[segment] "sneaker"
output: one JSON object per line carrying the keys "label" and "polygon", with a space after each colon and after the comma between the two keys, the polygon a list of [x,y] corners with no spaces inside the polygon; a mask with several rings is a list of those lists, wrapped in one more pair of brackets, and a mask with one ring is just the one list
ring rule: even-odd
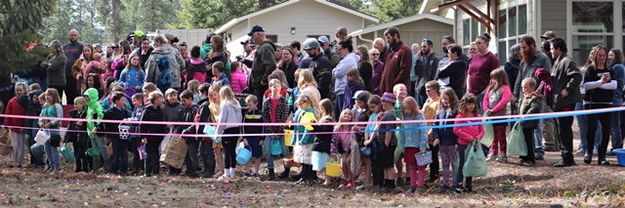
{"label": "sneaker", "polygon": [[585,156],[583,155],[587,152],[586,151],[585,149],[578,149],[574,154],[577,156]]}
{"label": "sneaker", "polygon": [[544,160],[544,156],[536,156],[535,159],[536,160],[540,161]]}
{"label": "sneaker", "polygon": [[497,157],[496,161],[498,162],[505,163],[507,162],[507,157],[503,155],[502,155],[498,157]]}
{"label": "sneaker", "polygon": [[[372,186],[371,184],[363,183],[363,184],[356,187],[356,190],[369,190]],[[325,187],[325,182],[324,185]]]}
{"label": "sneaker", "polygon": [[409,194],[414,195],[416,191],[417,188],[415,187],[410,187],[407,192],[407,194]]}
{"label": "sneaker", "polygon": [[349,182],[348,181],[344,181],[340,183],[342,184],[339,185],[339,189],[343,189],[346,188]]}
{"label": "sneaker", "polygon": [[608,161],[604,160],[603,161],[599,161],[598,164],[598,165],[605,166],[609,166],[610,164]]}
{"label": "sneaker", "polygon": [[463,193],[464,190],[461,188],[455,188],[454,191],[456,194],[460,194]]}
{"label": "sneaker", "polygon": [[486,159],[487,163],[489,161],[495,160],[494,159],[498,156],[492,153],[490,153]]}
{"label": "sneaker", "polygon": [[561,160],[562,161],[558,161],[560,162],[554,164],[553,167],[566,167],[573,166],[575,165],[574,161],[573,163],[567,163]]}
{"label": "sneaker", "polygon": [[355,186],[353,181],[350,181],[350,183],[349,181],[345,187],[347,189],[351,189],[355,187],[353,186]]}

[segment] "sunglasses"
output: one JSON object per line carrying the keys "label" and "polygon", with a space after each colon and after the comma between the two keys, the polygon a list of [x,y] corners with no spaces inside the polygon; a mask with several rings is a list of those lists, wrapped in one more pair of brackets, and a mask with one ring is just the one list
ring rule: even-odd
{"label": "sunglasses", "polygon": [[379,56],[381,54],[377,53],[374,53],[369,55],[373,56]]}

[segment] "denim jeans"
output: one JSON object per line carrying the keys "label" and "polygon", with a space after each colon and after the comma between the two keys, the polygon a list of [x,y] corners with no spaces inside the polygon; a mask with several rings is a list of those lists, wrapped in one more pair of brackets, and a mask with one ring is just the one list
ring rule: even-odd
{"label": "denim jeans", "polygon": [[[581,115],[577,116],[574,117],[577,121],[579,129],[580,143],[579,149],[582,150],[586,150],[587,140],[587,135],[588,125],[586,117],[586,115]],[[597,128],[595,133],[596,137],[595,136],[595,141],[600,141],[601,139],[600,134],[601,136],[601,129],[600,125],[597,125]],[[576,103],[575,108],[576,112],[578,110],[584,110],[584,107],[582,103]],[[598,145],[599,144],[595,145],[595,149],[598,149]]]}
{"label": "denim jeans", "polygon": [[[98,136],[94,139],[91,139],[91,144],[93,148],[98,148],[100,151],[100,155],[99,157],[95,157],[93,158],[94,162],[93,164],[94,166],[94,170],[96,170],[103,166],[104,168],[107,172],[111,172],[112,170],[112,166],[110,158],[106,150],[105,137],[102,137]],[[102,159],[102,162],[101,161],[100,159]],[[102,164],[103,161],[104,164]]]}
{"label": "denim jeans", "polygon": [[266,149],[264,150],[266,158],[267,164],[267,168],[270,169],[274,169],[274,160],[280,157],[281,156],[276,156],[272,155],[271,151],[272,149],[272,140],[276,139],[281,142],[280,143],[283,148],[283,153],[285,152],[285,148],[284,141],[282,138],[278,137],[279,138],[266,137],[264,142],[264,146],[262,146]]}
{"label": "denim jeans", "polygon": [[534,136],[535,156],[538,157],[542,157],[544,156],[543,143],[542,145],[543,137],[543,130],[545,125],[543,119],[539,120],[539,126],[534,131]]}
{"label": "denim jeans", "polygon": [[50,145],[50,141],[49,140],[45,143],[44,148],[44,150],[48,160],[49,164],[50,167],[57,171],[59,171],[61,170],[60,163],[60,156],[57,147],[54,147]]}
{"label": "denim jeans", "polygon": [[[623,139],[621,129],[621,124],[622,126],[621,119],[621,112],[619,111],[620,112],[615,112],[611,113],[611,127],[610,131],[611,137],[612,149],[615,149],[622,148],[623,144]],[[616,105],[613,107],[618,107],[622,105]]]}
{"label": "denim jeans", "polygon": [[344,100],[343,99],[343,94],[338,95],[338,93],[335,97],[335,103],[334,101],[335,107],[335,120],[338,120],[338,116],[339,117],[342,110],[343,110],[342,106],[343,107]]}
{"label": "denim jeans", "polygon": [[187,168],[186,172],[187,174],[191,173],[195,173],[198,169],[198,155],[199,141],[195,138],[190,138],[186,137],[185,140],[188,146],[188,149],[186,157],[185,162]]}
{"label": "denim jeans", "polygon": [[216,162],[214,153],[213,148],[213,143],[211,142],[207,142],[203,141],[201,142],[200,143],[200,156],[202,161],[201,161],[203,165],[202,170],[201,172],[202,176],[210,176],[212,177],[215,173],[215,168]]}

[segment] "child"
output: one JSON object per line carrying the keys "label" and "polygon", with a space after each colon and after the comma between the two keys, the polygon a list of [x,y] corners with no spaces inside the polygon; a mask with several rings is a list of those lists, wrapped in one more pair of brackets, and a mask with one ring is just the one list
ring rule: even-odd
{"label": "child", "polygon": [[[39,100],[39,96],[43,93],[40,89],[35,90],[29,90],[28,99],[28,104],[26,110],[26,116],[37,116],[41,113],[42,105],[46,101],[41,102]],[[25,123],[25,127],[32,128],[26,131],[24,136],[28,138],[28,147],[32,147],[35,143],[34,138],[37,133],[39,125],[37,119],[26,119]],[[43,160],[39,157],[35,157],[33,152],[28,148],[31,156],[30,163],[32,165],[35,167],[41,168],[45,165]],[[32,84],[28,87],[32,89],[34,84]]]}
{"label": "child", "polygon": [[198,46],[194,46],[191,50],[191,58],[187,61],[186,66],[187,66],[186,71],[186,75],[185,80],[188,82],[194,80],[198,81],[198,85],[201,83],[206,83],[207,73],[206,63],[205,63],[203,59],[200,58],[200,52],[201,48]]}
{"label": "child", "polygon": [[[96,128],[100,126],[100,122],[104,116],[102,107],[98,101],[98,91],[93,88],[88,88],[84,93],[84,94],[88,100],[88,108],[86,117],[87,121],[87,132],[90,139],[92,148],[97,148],[100,152],[99,157],[94,157],[94,170],[98,169],[103,166],[100,162],[101,158],[103,161],[105,170],[110,172],[111,168],[111,164],[110,157],[106,151],[105,138],[96,134],[100,129]],[[95,121],[93,120],[95,117]]]}
{"label": "child", "polygon": [[201,99],[199,91],[200,82],[197,80],[192,80],[187,83],[187,87],[186,90],[190,91],[193,95],[193,103],[198,103],[200,100]]}
{"label": "child", "polygon": [[[485,95],[483,99],[483,111],[489,116],[497,116],[506,115],[507,111],[507,106],[511,96],[511,91],[508,82],[507,73],[501,68],[495,70],[490,73],[490,82],[485,92]],[[493,124],[494,140],[490,147],[490,152],[486,160],[489,161],[494,159],[498,162],[507,162],[506,153],[506,123],[500,123],[498,124]]]}
{"label": "child", "polygon": [[[159,147],[162,140],[163,140],[163,136],[143,136],[142,143],[145,144],[145,155],[144,159],[145,163],[144,170],[144,174],[142,177],[147,177],[158,176],[160,171],[159,161],[160,157]],[[164,121],[163,110],[163,94],[159,91],[154,91],[149,94],[148,98],[151,103],[145,107],[141,121]],[[166,133],[166,126],[161,124],[142,124],[140,127],[142,133],[151,134],[162,134]]]}
{"label": "child", "polygon": [[[143,169],[143,162],[140,158],[139,154],[138,149],[141,145],[141,137],[137,134],[141,133],[139,124],[131,124],[129,132],[134,134],[130,136],[130,141],[129,150],[133,155],[133,169],[137,172]],[[137,121],[141,120],[143,114],[144,108],[144,98],[148,98],[142,93],[137,93],[132,96],[132,102],[134,109],[130,116],[129,120],[133,121]]]}
{"label": "child", "polygon": [[[369,157],[372,155],[366,155],[360,150],[364,147],[365,135],[365,131],[366,125],[361,124],[357,124],[352,126],[352,131],[355,131],[355,137],[356,143],[351,145],[358,145],[353,147],[358,154],[351,154],[351,166],[352,172],[356,177],[360,175],[360,168],[362,165],[363,157]],[[361,90],[356,92],[353,98],[355,100],[355,104],[352,110],[352,114],[354,115],[354,121],[361,122],[367,122],[369,118],[370,111],[368,107],[367,102],[371,94],[367,91]],[[365,168],[365,182],[362,186],[356,187],[359,189],[367,188],[371,186],[371,174],[370,169]]]}
{"label": "child", "polygon": [[[187,154],[185,160],[186,167],[186,171],[184,175],[191,177],[197,177],[200,175],[195,171],[199,168],[198,158],[198,154],[199,142],[197,137],[186,137],[185,140],[188,146]],[[194,122],[195,115],[197,114],[198,108],[193,101],[193,92],[186,90],[181,93],[180,98],[182,101],[182,106],[184,107],[179,113],[179,121],[184,122]],[[194,127],[190,125],[178,125],[176,132],[184,135],[187,134],[196,134],[190,130]]]}
{"label": "child", "polygon": [[230,85],[230,83],[229,79],[225,73],[224,74],[225,68],[224,63],[220,61],[218,61],[212,64],[212,73],[214,74],[213,83],[214,84],[218,84],[222,86]]}
{"label": "child", "polygon": [[[425,126],[425,124],[421,122],[413,122],[401,124],[401,128],[407,129],[400,132],[403,138],[400,142],[398,146],[404,149],[404,160],[408,167],[410,180],[410,188],[407,193],[413,194],[416,192],[417,188],[422,190],[425,177],[425,166],[418,166],[416,159],[416,153],[425,153],[427,148],[427,129],[416,129]],[[424,118],[417,106],[417,102],[413,97],[408,97],[402,102],[404,119],[407,121],[412,120],[422,120]],[[417,171],[418,173],[418,179],[417,176]]]}
{"label": "child", "polygon": [[169,62],[175,60],[170,60],[166,58],[161,58],[157,60],[157,62],[158,68],[160,72],[158,75],[157,81],[156,82],[156,86],[163,92],[170,88],[174,88],[174,83],[173,72],[171,71]]}
{"label": "child", "polygon": [[[180,103],[178,99],[178,91],[174,89],[170,88],[165,93],[166,98],[165,103],[163,107],[163,114],[164,121],[171,122],[178,122],[180,118],[179,117],[180,113],[184,108]],[[169,173],[175,175],[180,174],[181,170],[173,167],[169,166]],[[167,131],[173,134],[176,128],[173,124],[167,124]]]}
{"label": "child", "polygon": [[[395,183],[396,175],[394,167],[394,160],[395,150],[398,145],[397,137],[395,131],[397,124],[391,124],[377,124],[374,136],[378,138],[379,146],[378,152],[380,153],[378,160],[376,160],[384,170],[384,187],[391,191],[395,189]],[[396,121],[394,104],[396,103],[397,99],[392,93],[385,92],[382,97],[382,105],[384,112],[379,114],[378,115],[378,121]]]}
{"label": "child", "polygon": [[[127,88],[131,88],[132,92],[136,92],[140,91],[141,87],[143,86],[145,74],[141,68],[140,63],[140,59],[137,53],[130,56],[130,63],[125,67],[121,73],[119,81],[120,85],[124,86]],[[135,93],[131,93],[126,96],[131,96]]]}
{"label": "child", "polygon": [[[262,154],[262,148],[263,142],[262,136],[245,136],[243,141],[248,149],[252,152],[252,156],[250,166],[253,166],[254,172],[249,176],[255,177],[259,177],[260,162]],[[263,118],[263,113],[259,110],[258,106],[259,102],[257,96],[250,94],[245,99],[246,111],[243,117],[244,123],[255,123],[257,124],[264,123]],[[243,134],[263,134],[263,126],[249,126],[245,125],[244,128]],[[275,176],[273,169],[269,169],[269,180],[273,180]]]}
{"label": "child", "polygon": [[[263,123],[285,123],[289,115],[287,99],[281,94],[283,84],[277,79],[271,79],[268,85],[271,92],[270,96],[266,97],[263,103]],[[273,180],[275,176],[274,169],[274,160],[281,156],[272,154],[272,147],[275,142],[280,144],[281,150],[284,145],[282,136],[271,135],[266,137],[265,139],[267,151],[267,166],[269,173],[269,179]],[[264,133],[269,134],[284,134],[284,126],[277,126],[273,125],[264,127]],[[288,175],[290,169],[285,165],[284,175]]]}
{"label": "child", "polygon": [[[275,70],[267,77],[268,81],[267,79],[268,82],[274,79],[276,79],[280,81],[281,87],[280,92],[281,96],[286,98],[288,94],[288,84],[286,84],[286,78],[285,73],[279,70]],[[271,96],[271,89],[267,89],[264,94],[264,96],[263,100],[267,99],[266,98]]]}
{"label": "child", "polygon": [[346,75],[347,83],[346,85],[343,99],[344,101],[342,108],[343,109],[350,109],[354,106],[355,101],[352,100],[356,93],[357,92],[361,90],[365,90],[364,80],[360,77],[358,70],[355,68],[349,70]]}
{"label": "child", "polygon": [[315,178],[316,174],[312,169],[312,160],[311,162],[312,151],[314,144],[315,136],[308,133],[314,130],[314,127],[309,124],[317,121],[314,109],[319,109],[316,107],[317,103],[312,103],[311,95],[308,93],[302,93],[296,102],[298,109],[295,113],[293,122],[301,124],[301,125],[294,126],[294,137],[292,143],[294,145],[294,161],[298,163],[302,163],[302,169],[300,174],[301,178],[295,184],[301,184],[310,183]]}
{"label": "child", "polygon": [[245,74],[239,66],[239,62],[232,62],[230,67],[234,69],[230,75],[231,79],[231,84],[233,91],[237,94],[239,94],[243,92],[243,91],[247,86],[247,74]]}
{"label": "child", "polygon": [[[399,120],[403,120],[403,114],[402,105],[403,101],[408,95],[407,87],[403,84],[399,83],[401,84],[396,84],[393,88],[393,94],[396,98],[396,101],[394,105],[394,109],[395,117]],[[402,175],[403,177],[403,161],[399,159],[402,157],[403,151],[402,147],[397,146],[397,148],[394,153],[394,158],[395,165],[397,169],[397,180],[398,184],[403,184]],[[401,134],[397,135],[398,142],[402,140]],[[398,132],[393,132],[396,133]]]}
{"label": "child", "polygon": [[86,66],[86,73],[84,74],[96,73],[101,74],[102,78],[102,79],[106,80],[106,78],[114,76],[112,72],[109,70],[105,71],[105,65],[101,60],[101,54],[97,53],[93,53],[93,60],[89,61]]}
{"label": "child", "polygon": [[381,102],[381,98],[377,95],[372,95],[368,101],[368,107],[371,114],[369,115],[368,122],[369,122],[366,127],[365,136],[364,146],[369,148],[371,152],[371,156],[364,159],[365,167],[365,172],[369,171],[366,177],[373,178],[372,184],[375,186],[382,187],[384,184],[384,169],[378,164],[381,164],[379,155],[377,150],[379,149],[380,144],[374,135],[376,128],[376,124],[372,122],[377,121],[378,114],[380,113]]}
{"label": "child", "polygon": [[[464,177],[462,171],[465,161],[465,151],[470,143],[481,140],[484,134],[484,130],[483,125],[473,125],[471,126],[458,126],[454,127],[454,133],[458,138],[457,152],[458,156],[458,169],[456,170],[455,193],[472,192],[472,177]],[[459,112],[456,117],[458,119],[476,117],[476,120],[466,120],[456,121],[456,124],[460,124],[480,121],[480,120],[477,108],[477,98],[471,94],[466,94],[461,100],[459,106]],[[463,187],[459,184],[464,180]]]}
{"label": "child", "polygon": [[344,109],[341,113],[339,117],[339,124],[334,127],[333,143],[335,147],[335,151],[332,153],[337,153],[341,155],[341,162],[343,175],[345,180],[339,185],[339,188],[345,188],[350,189],[354,187],[354,177],[351,170],[350,165],[351,167],[352,142],[355,142],[354,134],[352,132],[352,124],[340,124],[342,122],[353,122],[353,115],[351,109]]}
{"label": "child", "polygon": [[[432,80],[425,84],[425,89],[427,97],[428,97],[424,104],[422,108],[422,112],[425,119],[434,119],[440,107],[440,84],[436,80]],[[433,182],[437,180],[439,176],[439,146],[433,144],[432,131],[428,131],[428,143],[432,152],[432,162],[429,166],[430,170],[429,178],[429,182]],[[426,125],[431,126],[433,122],[427,122]]]}
{"label": "child", "polygon": [[[109,171],[115,174],[124,175],[126,174],[128,167],[128,142],[127,138],[121,138],[119,133],[119,123],[104,123],[105,128],[107,132],[107,137],[111,140],[113,149],[112,162],[112,169]],[[105,111],[104,116],[104,120],[122,120],[126,119],[130,117],[130,113],[125,109],[125,94],[119,92],[115,92],[112,96],[113,107]]]}
{"label": "child", "polygon": [[[205,83],[199,86],[199,90],[201,98],[198,103],[199,107],[194,119],[194,122],[199,124],[192,125],[190,130],[187,132],[198,134],[202,134],[204,131],[204,125],[200,125],[199,123],[203,123],[214,122],[212,114],[210,108],[209,95],[209,84]],[[211,178],[215,173],[215,156],[213,148],[213,141],[207,137],[202,137],[199,148],[202,165],[202,169],[200,173],[200,177]]]}
{"label": "child", "polygon": [[[221,99],[219,93],[222,85],[216,84],[212,84],[208,89],[209,103],[208,105],[210,113],[208,114],[211,122],[215,123],[220,120],[221,114]],[[212,140],[212,147],[215,158],[216,158],[217,168],[218,171],[225,170],[224,163],[224,159],[223,155],[222,150],[223,145],[221,140]],[[226,174],[224,172],[218,172],[216,175]]]}
{"label": "child", "polygon": [[[454,133],[452,127],[448,127],[444,128],[433,128],[433,138],[434,140],[433,145],[440,145],[440,155],[442,162],[442,173],[443,181],[442,179],[443,188],[448,189],[452,187],[452,182],[456,180],[453,174],[456,170],[453,164],[456,158],[456,146],[458,138]],[[453,88],[447,88],[442,91],[441,102],[442,105],[437,114],[436,119],[451,119],[455,118],[458,112],[458,99]],[[433,124],[437,126],[453,125],[455,121],[440,121]]]}
{"label": "child", "polygon": [[[87,172],[91,171],[93,164],[92,158],[85,154],[87,150],[90,146],[90,142],[86,132],[86,127],[85,122],[79,121],[70,121],[68,128],[68,131],[65,136],[65,142],[69,142],[73,143],[74,154],[76,163],[75,172],[80,172],[82,171]],[[81,96],[74,99],[74,110],[69,112],[72,118],[78,119],[82,119],[86,118],[87,102],[86,98]]]}
{"label": "child", "polygon": [[229,136],[227,135],[233,134],[235,135],[240,134],[240,127],[236,124],[228,124],[231,123],[242,123],[242,118],[241,107],[232,90],[228,85],[220,89],[219,93],[221,100],[221,111],[216,133],[225,135],[222,139],[225,154],[224,159],[224,175],[218,178],[226,183],[231,179],[235,177],[236,160],[236,156],[235,152],[239,137]]}
{"label": "child", "polygon": [[58,139],[60,142],[60,120],[54,118],[63,118],[63,111],[62,107],[60,103],[60,98],[57,90],[53,88],[48,88],[45,94],[45,100],[46,100],[41,112],[39,122],[40,128],[45,129],[50,137],[44,145],[44,150],[48,160],[49,164],[49,170],[54,171],[61,171],[59,153],[57,149],[58,146],[53,146],[53,140]]}
{"label": "child", "polygon": [[[542,112],[542,106],[543,98],[536,91],[536,82],[534,78],[529,77],[522,80],[522,84],[523,98],[519,107],[519,111],[520,115],[534,114]],[[534,146],[534,136],[533,132],[538,126],[538,120],[530,120],[526,121],[520,121],[520,125],[522,125],[525,138],[525,142],[529,153],[525,156],[521,156],[520,164],[527,166],[533,166],[535,162],[534,148],[530,148]]]}
{"label": "child", "polygon": [[[11,154],[11,158],[15,164],[15,166],[21,168],[24,157],[24,134],[22,128],[26,121],[22,118],[16,118],[4,117],[4,125],[9,126],[12,149]],[[26,83],[15,83],[15,96],[8,101],[4,114],[13,115],[24,116],[26,113],[25,105],[20,104],[18,101],[24,97],[26,92]]]}
{"label": "child", "polygon": [[[333,130],[333,125],[319,125],[315,131],[321,133],[317,134],[317,138],[318,142],[316,143],[312,153],[311,160],[315,160],[320,161],[312,164],[312,170],[320,172],[324,170],[326,164],[329,160],[331,150]],[[319,109],[321,117],[319,123],[328,123],[333,122],[332,112],[333,112],[332,102],[328,98],[321,100]],[[326,176],[323,185],[328,187],[331,183],[331,178],[328,176]]]}

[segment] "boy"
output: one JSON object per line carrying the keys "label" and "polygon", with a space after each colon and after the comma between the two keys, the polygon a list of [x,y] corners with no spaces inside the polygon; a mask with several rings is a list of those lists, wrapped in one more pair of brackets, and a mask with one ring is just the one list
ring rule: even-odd
{"label": "boy", "polygon": [[[395,117],[399,120],[403,120],[403,112],[402,105],[403,101],[408,95],[407,87],[404,84],[400,83],[393,86],[393,94],[397,100],[394,104],[394,109]],[[397,182],[399,185],[403,184],[402,178],[403,174],[403,160],[401,160],[403,152],[403,147],[397,147],[394,156],[395,165],[397,169]],[[397,138],[398,140],[402,140],[401,136],[398,133]]]}
{"label": "boy", "polygon": [[[178,99],[178,91],[171,88],[166,90],[165,94],[166,98],[165,104],[163,108],[163,115],[164,121],[171,122],[176,122],[180,120],[179,116],[184,107],[180,103]],[[180,169],[172,168],[174,167],[169,167],[170,174],[177,175],[182,171]],[[167,131],[171,133],[175,131],[176,127],[172,124],[167,124]]]}
{"label": "boy", "polygon": [[100,150],[99,157],[93,157],[94,163],[94,171],[103,166],[100,162],[100,158],[103,161],[105,170],[109,172],[111,171],[111,161],[109,156],[106,150],[105,137],[96,134],[97,131],[99,131],[100,122],[104,115],[102,105],[98,102],[99,96],[98,90],[94,88],[88,88],[84,93],[88,101],[88,108],[86,117],[87,121],[87,131],[88,135],[91,140],[91,144],[92,148],[96,148]]}
{"label": "boy", "polygon": [[[145,157],[144,177],[158,176],[160,171],[159,164],[160,155],[159,148],[160,144],[163,140],[163,136],[143,136],[142,143],[145,143]],[[149,95],[150,104],[145,107],[141,121],[157,121],[161,122],[164,121],[163,112],[163,94],[159,91],[152,91]],[[166,126],[162,124],[142,124],[140,127],[141,132],[147,134],[162,134],[166,133]]]}
{"label": "boy", "polygon": [[[263,103],[263,123],[285,123],[289,115],[288,108],[288,104],[286,98],[281,95],[282,85],[278,79],[271,79],[268,84],[269,88],[271,92],[270,96],[265,99]],[[268,136],[265,138],[266,146],[265,144],[267,161],[267,167],[269,171],[269,179],[271,180],[275,178],[274,165],[274,159],[278,159],[280,155],[272,155],[272,141],[276,140],[280,141],[280,145],[283,146],[284,142],[281,136]],[[266,126],[263,131],[268,134],[284,134],[284,126]],[[290,168],[285,165],[285,170],[280,176],[280,178],[287,178],[290,171]]]}
{"label": "boy", "polygon": [[230,82],[226,74],[224,73],[225,69],[224,63],[220,61],[218,61],[212,64],[212,73],[213,73],[215,77],[214,78],[213,84],[219,84],[222,86],[230,85]]}
{"label": "boy", "polygon": [[[120,138],[119,129],[119,123],[104,123],[105,128],[108,133],[107,137],[111,140],[113,149],[112,164],[112,169],[109,171],[115,174],[124,175],[126,174],[128,166],[128,142],[127,138]],[[111,97],[113,103],[113,107],[105,111],[104,116],[104,120],[123,120],[131,116],[125,108],[125,94],[116,92]]]}
{"label": "boy", "polygon": [[[204,130],[204,125],[199,124],[200,123],[205,123],[209,122],[211,116],[210,113],[208,97],[208,93],[210,85],[206,83],[199,86],[200,95],[201,99],[198,103],[199,107],[194,119],[194,122],[199,123],[192,126],[187,132],[198,134],[203,134]],[[210,178],[215,174],[215,168],[216,162],[214,153],[212,140],[208,137],[201,137],[200,140],[200,154],[202,165],[203,165],[200,174],[201,177]]]}
{"label": "boy", "polygon": [[[130,132],[136,134],[130,136],[129,150],[133,155],[133,168],[138,174],[143,168],[143,162],[140,158],[140,154],[137,149],[141,146],[141,139],[138,133],[141,133],[140,130],[139,124],[131,124]],[[144,99],[148,97],[142,93],[136,93],[131,98],[134,109],[129,119],[132,121],[139,121],[142,117],[144,109]]]}
{"label": "boy", "polygon": [[[519,110],[520,115],[535,114],[542,112],[542,105],[543,99],[536,91],[536,86],[537,84],[534,78],[529,77],[522,80],[522,85],[523,96]],[[533,166],[535,162],[534,148],[529,148],[534,146],[534,136],[533,132],[538,126],[538,120],[530,120],[526,121],[520,121],[520,126],[521,124],[524,132],[526,146],[528,151],[526,156],[521,156],[520,164],[527,166]]]}
{"label": "boy", "polygon": [[[185,140],[188,146],[188,150],[187,155],[185,159],[186,169],[185,175],[192,177],[197,177],[199,176],[197,172],[198,166],[198,152],[199,142],[197,137],[186,137]],[[192,92],[188,90],[184,90],[179,97],[182,101],[183,109],[179,114],[180,122],[193,122],[195,118],[198,108],[193,102],[193,98],[194,96]],[[190,125],[182,125],[177,128],[177,132],[183,134],[195,134],[191,130],[193,127]]]}
{"label": "boy", "polygon": [[[440,99],[440,85],[437,81],[433,80],[425,83],[425,91],[428,98],[425,102],[422,108],[422,112],[425,119],[434,119],[439,109],[441,104]],[[433,143],[433,131],[430,129],[428,132],[428,142],[430,149],[432,153],[432,162],[429,166],[430,170],[429,178],[429,182],[433,182],[437,180],[439,176],[439,161],[438,157],[439,149],[438,143]],[[432,126],[432,122],[427,122],[426,125],[428,126]]]}
{"label": "boy", "polygon": [[[251,165],[253,165],[254,169],[254,173],[250,175],[253,177],[259,177],[260,159],[262,155],[262,150],[263,140],[262,136],[246,136],[244,139],[245,146],[250,149],[252,153]],[[259,103],[258,99],[255,95],[249,94],[245,99],[246,107],[247,109],[244,114],[243,119],[244,123],[263,123],[263,114],[258,108]],[[243,131],[244,134],[263,134],[263,126],[244,126]],[[274,179],[275,175],[271,169],[269,177],[270,180]]]}

